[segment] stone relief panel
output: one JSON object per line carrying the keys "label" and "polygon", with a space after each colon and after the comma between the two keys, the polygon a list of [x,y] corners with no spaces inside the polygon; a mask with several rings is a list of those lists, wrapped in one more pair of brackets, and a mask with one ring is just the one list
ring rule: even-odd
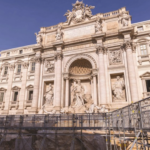
{"label": "stone relief panel", "polygon": [[54,73],[54,61],[50,60],[45,60],[45,65],[44,63],[45,69],[45,73]]}
{"label": "stone relief panel", "polygon": [[113,51],[109,51],[109,64],[111,65],[115,65],[122,64],[122,54],[121,50],[117,50]]}
{"label": "stone relief panel", "polygon": [[120,75],[111,75],[111,79],[112,93],[112,98],[113,102],[121,102],[119,101],[125,102],[126,100],[126,93],[125,88],[124,75],[122,74],[118,74]]}

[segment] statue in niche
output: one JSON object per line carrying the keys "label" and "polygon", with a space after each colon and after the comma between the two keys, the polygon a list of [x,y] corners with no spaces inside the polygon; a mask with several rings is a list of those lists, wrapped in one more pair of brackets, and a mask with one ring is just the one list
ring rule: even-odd
{"label": "statue in niche", "polygon": [[61,40],[62,38],[63,32],[61,31],[62,27],[60,26],[58,26],[56,33],[56,40]]}
{"label": "statue in niche", "polygon": [[121,51],[117,50],[119,51],[113,51],[109,53],[109,57],[110,65],[117,64],[121,63],[122,62]]}
{"label": "statue in niche", "polygon": [[73,107],[83,106],[84,104],[83,96],[84,92],[84,87],[81,85],[81,81],[79,80],[76,82],[78,83],[74,82],[72,89],[73,97],[73,101],[71,105]]}
{"label": "statue in niche", "polygon": [[96,21],[95,28],[95,33],[102,32],[102,28],[103,28],[102,24],[102,20],[98,17]]}
{"label": "statue in niche", "polygon": [[121,15],[120,14],[121,18],[121,19],[118,20],[122,23],[123,27],[127,27],[129,24],[129,22],[130,16],[129,16],[127,11],[123,11]]}
{"label": "statue in niche", "polygon": [[37,44],[41,45],[42,43],[42,36],[39,34],[35,33],[36,37]]}
{"label": "statue in niche", "polygon": [[53,87],[51,83],[50,83],[48,87],[44,96],[45,100],[45,104],[48,105],[53,106],[53,102],[54,96]]}
{"label": "statue in niche", "polygon": [[124,100],[125,99],[123,90],[124,90],[125,87],[124,80],[121,80],[119,75],[118,77],[117,75],[117,81],[112,85],[113,99],[114,100]]}
{"label": "statue in niche", "polygon": [[51,73],[55,72],[54,71],[54,64],[51,63],[51,61],[46,61],[45,64],[46,72]]}

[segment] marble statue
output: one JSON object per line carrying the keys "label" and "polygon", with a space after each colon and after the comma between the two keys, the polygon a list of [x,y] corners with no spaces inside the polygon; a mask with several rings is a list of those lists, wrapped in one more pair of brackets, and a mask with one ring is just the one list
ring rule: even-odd
{"label": "marble statue", "polygon": [[85,17],[91,18],[93,16],[92,13],[91,9],[94,9],[96,7],[94,6],[90,6],[86,5],[85,10]]}
{"label": "marble statue", "polygon": [[84,92],[84,88],[81,84],[81,81],[79,80],[78,79],[77,84],[75,81],[72,89],[72,91],[74,96],[73,101],[71,105],[73,106],[71,107],[76,107],[84,105],[84,101],[82,97],[83,97]]}
{"label": "marble statue", "polygon": [[108,112],[108,110],[105,105],[102,105],[100,109],[99,108],[99,113],[103,113]]}
{"label": "marble statue", "polygon": [[117,75],[117,80],[113,85],[112,89],[113,93],[113,100],[124,100],[125,96],[124,98],[124,94],[123,91],[125,87],[124,80],[121,80],[119,75],[118,77]]}
{"label": "marble statue", "polygon": [[124,26],[122,27],[127,27],[129,25],[129,21],[130,17],[127,12],[128,11],[123,11],[122,14],[120,14],[121,19],[119,19],[119,22],[122,22],[120,23]]}
{"label": "marble statue", "polygon": [[35,33],[36,37],[37,44],[41,45],[42,43],[42,36],[39,34]]}
{"label": "marble statue", "polygon": [[96,7],[94,6],[90,6],[86,5],[86,7],[83,2],[80,2],[77,0],[75,4],[73,4],[73,7],[72,12],[69,10],[66,12],[64,16],[68,17],[67,18],[67,24],[69,25],[71,22],[76,23],[84,21],[87,17],[89,19],[93,16],[92,13],[91,9],[93,9]]}
{"label": "marble statue", "polygon": [[44,96],[45,100],[45,104],[48,105],[52,106],[53,104],[53,95],[54,97],[53,87],[51,83],[50,82],[48,89],[47,88],[46,92]]}
{"label": "marble statue", "polygon": [[46,61],[45,64],[46,72],[51,73],[55,72],[54,71],[54,64],[51,63],[51,61]]}
{"label": "marble statue", "polygon": [[95,26],[95,33],[102,32],[102,26],[103,28],[102,23],[102,22],[100,18],[99,17],[96,21]]}
{"label": "marble statue", "polygon": [[69,10],[68,9],[64,16],[68,17],[67,18],[67,21],[69,25],[71,21],[74,16],[74,13]]}
{"label": "marble statue", "polygon": [[62,40],[63,34],[62,30],[61,32],[62,27],[60,26],[58,26],[56,33],[56,40]]}

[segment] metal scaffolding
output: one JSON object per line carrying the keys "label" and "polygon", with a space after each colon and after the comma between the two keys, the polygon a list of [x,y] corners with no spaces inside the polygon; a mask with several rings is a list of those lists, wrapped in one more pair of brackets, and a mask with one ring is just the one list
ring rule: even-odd
{"label": "metal scaffolding", "polygon": [[[141,150],[150,150],[150,97],[116,110],[111,112],[106,113],[90,114],[67,114],[41,115],[37,114],[33,115],[0,115],[0,149],[3,150],[3,149],[7,150],[7,144],[8,138],[13,137],[14,141],[11,147],[13,147],[12,150],[47,150],[45,143],[53,143],[54,149],[59,150],[60,144],[58,141],[58,137],[66,135],[71,135],[68,137],[72,137],[69,150],[73,150],[80,149],[85,150],[83,139],[83,132],[87,131],[91,131],[99,135],[104,139],[103,148],[105,150],[130,150],[134,149]],[[37,147],[33,144],[38,137],[40,139]],[[62,147],[68,145],[67,141],[61,144]],[[76,142],[80,143],[80,148],[76,148]],[[48,138],[51,135],[52,139]]]}

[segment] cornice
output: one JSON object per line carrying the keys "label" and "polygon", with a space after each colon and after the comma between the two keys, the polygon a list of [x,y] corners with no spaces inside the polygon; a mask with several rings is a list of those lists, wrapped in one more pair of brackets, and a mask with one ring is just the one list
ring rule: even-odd
{"label": "cornice", "polygon": [[36,47],[33,48],[33,49],[35,52],[40,51],[44,50],[43,49],[43,47],[42,46],[37,44]]}
{"label": "cornice", "polygon": [[68,41],[64,42],[64,46],[68,45],[81,43],[85,42],[92,41],[92,38],[90,37],[86,38],[83,38],[81,39]]}
{"label": "cornice", "polygon": [[133,33],[134,31],[134,27],[130,26],[132,27],[124,27],[118,30],[120,34]]}
{"label": "cornice", "polygon": [[33,52],[31,53],[23,54],[11,56],[3,57],[2,59],[0,56],[0,60],[8,60],[9,59],[22,57],[26,56],[35,55],[35,52]]}
{"label": "cornice", "polygon": [[4,52],[10,52],[11,51],[25,49],[29,48],[33,48],[37,45],[35,44],[31,45],[29,45],[15,48],[8,49],[6,50],[1,50],[0,54]]}
{"label": "cornice", "polygon": [[144,31],[140,32],[137,33],[136,37],[147,34],[149,35],[150,33],[149,29],[148,31]]}
{"label": "cornice", "polygon": [[64,41],[62,40],[57,40],[59,41],[55,41],[53,44],[53,47],[60,47],[64,45]]}
{"label": "cornice", "polygon": [[95,34],[91,36],[93,39],[104,38],[106,34],[107,33],[102,32],[102,33]]}
{"label": "cornice", "polygon": [[119,31],[115,32],[111,32],[111,33],[106,32],[106,39],[107,37],[118,36],[119,35]]}

